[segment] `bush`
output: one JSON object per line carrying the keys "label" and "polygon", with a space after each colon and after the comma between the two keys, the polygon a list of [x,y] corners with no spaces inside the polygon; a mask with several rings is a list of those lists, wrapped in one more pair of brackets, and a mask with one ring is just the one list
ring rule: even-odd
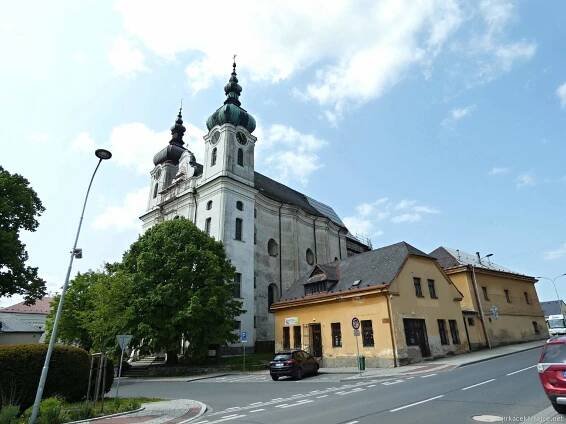
{"label": "bush", "polygon": [[17,417],[19,413],[19,407],[15,405],[11,405],[7,404],[0,409],[0,424],[16,424],[17,422]]}
{"label": "bush", "polygon": [[[20,405],[22,410],[33,404],[47,349],[47,345],[39,344],[31,345],[6,345],[0,346],[0,408],[5,399],[10,399],[11,403]],[[88,353],[81,349],[69,346],[56,346],[51,359],[48,376],[43,395],[44,398],[59,396],[66,401],[77,401],[84,398],[87,390],[90,362]]]}

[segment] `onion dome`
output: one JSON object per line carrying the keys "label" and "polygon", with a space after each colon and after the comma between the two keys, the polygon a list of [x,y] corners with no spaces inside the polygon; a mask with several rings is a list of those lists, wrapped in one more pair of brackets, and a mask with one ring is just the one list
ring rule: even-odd
{"label": "onion dome", "polygon": [[234,60],[233,66],[233,70],[230,78],[224,89],[227,98],[224,102],[224,105],[215,111],[208,119],[206,123],[209,132],[213,127],[227,123],[237,126],[241,126],[247,129],[251,133],[255,130],[256,126],[255,118],[241,107],[241,102],[239,101],[239,97],[242,91],[242,87],[238,83],[236,71],[236,64]]}
{"label": "onion dome", "polygon": [[169,163],[176,165],[178,165],[181,155],[188,150],[183,147],[184,143],[183,136],[187,129],[183,126],[182,113],[182,107],[181,107],[174,125],[171,129],[172,137],[168,145],[156,154],[153,159],[154,165]]}

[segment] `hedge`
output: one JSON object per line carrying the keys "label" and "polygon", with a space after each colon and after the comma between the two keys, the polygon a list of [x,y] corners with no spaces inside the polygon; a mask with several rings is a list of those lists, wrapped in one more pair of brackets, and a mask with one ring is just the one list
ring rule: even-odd
{"label": "hedge", "polygon": [[[0,345],[0,406],[11,403],[19,405],[23,410],[33,404],[48,345],[40,344],[28,344],[26,345]],[[85,350],[71,346],[57,345],[54,350],[51,358],[47,380],[43,394],[43,398],[57,396],[69,402],[79,401],[86,397],[90,364],[90,356]],[[110,362],[107,372],[106,392],[111,387],[113,378],[112,364]]]}

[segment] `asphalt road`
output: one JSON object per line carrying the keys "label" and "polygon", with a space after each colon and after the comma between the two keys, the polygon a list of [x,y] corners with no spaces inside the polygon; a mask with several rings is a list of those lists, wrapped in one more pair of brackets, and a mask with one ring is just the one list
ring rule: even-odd
{"label": "asphalt road", "polygon": [[522,417],[532,416],[550,405],[540,386],[535,365],[540,353],[539,348],[443,372],[395,379],[372,379],[344,380],[345,375],[323,375],[298,381],[284,380],[273,382],[266,375],[234,376],[189,382],[183,381],[149,381],[123,380],[119,394],[126,396],[151,396],[169,399],[186,398],[198,400],[208,405],[211,409],[195,423],[210,424],[222,423],[285,424],[355,424],[383,422],[390,423],[457,423],[478,422],[471,417],[486,415],[506,417],[506,421],[520,422]]}

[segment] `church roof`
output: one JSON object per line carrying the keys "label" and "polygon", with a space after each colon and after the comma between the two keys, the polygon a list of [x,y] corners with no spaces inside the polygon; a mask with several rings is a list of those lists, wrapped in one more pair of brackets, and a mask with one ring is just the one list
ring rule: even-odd
{"label": "church roof", "polygon": [[313,199],[260,173],[255,172],[255,188],[262,194],[274,200],[296,206],[302,209],[309,214],[316,216],[324,217],[329,219],[336,224],[345,228],[344,224],[334,210],[329,206]]}
{"label": "church roof", "polygon": [[403,241],[398,243],[349,257],[345,259],[322,265],[316,265],[310,273],[298,280],[283,294],[281,301],[288,301],[305,297],[304,285],[309,283],[311,278],[322,281],[318,274],[322,271],[326,276],[327,282],[336,281],[336,283],[327,288],[326,294],[345,292],[356,289],[389,285],[395,278],[401,269],[408,255],[418,256],[434,260],[436,260],[424,252]]}

